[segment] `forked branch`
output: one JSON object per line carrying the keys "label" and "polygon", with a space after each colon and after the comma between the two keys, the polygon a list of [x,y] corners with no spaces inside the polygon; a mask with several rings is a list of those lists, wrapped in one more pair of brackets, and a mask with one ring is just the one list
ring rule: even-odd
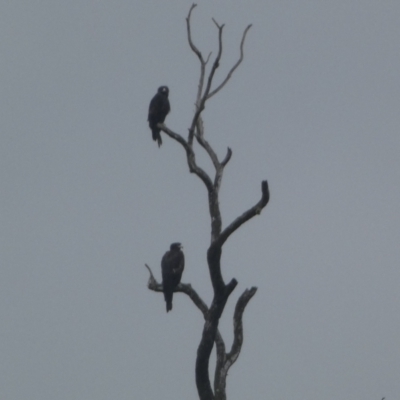
{"label": "forked branch", "polygon": [[[174,292],[180,292],[185,294],[192,300],[196,307],[200,310],[203,315],[204,319],[206,319],[209,310],[206,304],[192,287],[191,284],[185,284],[181,283],[175,288]],[[146,263],[145,266],[148,270],[150,275],[148,283],[148,288],[153,291],[158,292],[163,292],[163,287],[161,283],[158,283],[154,276],[150,267]],[[225,357],[225,345],[221,335],[218,330],[215,341],[217,348],[217,355],[223,351]]]}
{"label": "forked branch", "polygon": [[236,63],[231,69],[228,73],[226,77],[220,85],[210,93],[208,95],[207,99],[211,98],[213,96],[222,89],[231,77],[235,70],[236,70],[243,60],[244,56],[244,44],[247,33],[251,27],[252,25],[253,24],[249,24],[244,31],[243,34],[240,46],[240,57],[238,61]]}
{"label": "forked branch", "polygon": [[215,373],[214,386],[215,400],[226,400],[226,381],[229,369],[236,361],[240,354],[243,342],[243,313],[248,303],[255,294],[257,290],[256,286],[250,289],[246,289],[239,298],[236,305],[233,319],[234,331],[234,337],[231,350],[228,354],[224,354],[223,357],[217,356],[217,363]]}
{"label": "forked branch", "polygon": [[195,158],[195,154],[192,148],[186,140],[180,135],[176,133],[171,130],[164,124],[159,123],[157,126],[159,128],[169,136],[175,140],[183,146],[186,152],[189,171],[196,174],[203,182],[207,188],[208,192],[211,192],[213,189],[213,184],[209,176],[202,168],[197,165]]}
{"label": "forked branch", "polygon": [[191,147],[192,144],[196,125],[199,118],[203,110],[204,110],[206,101],[221,90],[224,87],[243,60],[244,56],[244,44],[247,33],[251,26],[251,24],[246,27],[243,33],[240,45],[240,57],[239,59],[230,70],[225,78],[219,86],[211,91],[211,88],[216,70],[219,67],[223,49],[222,35],[224,26],[224,24],[220,25],[216,22],[214,18],[212,19],[218,30],[218,52],[208,76],[206,87],[203,94],[206,69],[206,65],[211,54],[208,56],[206,61],[198,48],[193,43],[191,31],[191,17],[193,9],[198,5],[193,3],[186,19],[188,43],[191,49],[199,59],[201,68],[200,73],[197,96],[196,97],[196,110],[189,131],[188,143]]}
{"label": "forked branch", "polygon": [[256,215],[259,215],[264,207],[268,204],[270,196],[268,183],[266,180],[262,182],[261,186],[262,190],[262,196],[259,202],[234,220],[233,222],[224,229],[216,240],[214,244],[215,246],[222,247],[222,246],[231,234],[235,231],[243,224]]}
{"label": "forked branch", "polygon": [[[250,289],[246,289],[239,298],[235,308],[233,320],[233,331],[234,335],[233,342],[230,352],[226,353],[224,341],[218,329],[215,340],[217,359],[214,381],[214,386],[215,400],[226,400],[226,379],[230,368],[236,361],[240,354],[243,342],[243,313],[248,303],[258,290],[255,286]],[[174,292],[180,292],[186,294],[193,302],[203,315],[205,321],[208,315],[209,309],[206,304],[190,284],[185,284],[181,283],[175,288]],[[156,292],[162,292],[163,288],[162,284],[157,282],[149,266],[145,264],[150,274],[148,284],[149,289]]]}

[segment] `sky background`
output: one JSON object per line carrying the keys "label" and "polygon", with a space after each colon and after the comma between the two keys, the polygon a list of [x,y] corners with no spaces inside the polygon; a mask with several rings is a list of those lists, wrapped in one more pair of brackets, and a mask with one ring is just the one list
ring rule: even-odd
{"label": "sky background", "polygon": [[[193,114],[199,70],[198,61],[187,45],[185,20],[191,1],[19,0],[0,3],[0,205],[1,209],[0,272],[0,399],[60,400],[197,399],[193,366],[202,328],[202,315],[184,294],[175,294],[173,312],[166,314],[163,295],[147,290],[147,262],[160,280],[160,260],[172,241],[182,241],[187,261],[182,281],[191,284],[209,305],[212,295],[205,258],[210,232],[206,191],[200,179],[189,173],[182,147],[164,135],[161,150],[153,141],[146,121],[149,101],[160,85],[169,85],[172,110],[166,121],[169,127],[185,136]],[[206,137],[222,159],[229,145],[234,154],[225,171],[220,197],[224,226],[260,199],[260,180],[268,179],[272,198],[264,212],[237,231],[223,247],[223,275],[227,282],[234,277],[239,281],[219,325],[229,348],[232,337],[232,315],[235,302],[246,287],[258,286],[258,292],[248,305],[244,318],[244,343],[239,360],[229,371],[227,391],[229,400],[251,399],[298,400],[327,399],[392,400],[400,398],[400,132],[400,1],[345,0],[323,1],[203,0],[192,14],[193,40],[205,55],[217,49],[217,32],[211,18],[225,24],[223,58],[214,82],[219,83],[238,57],[240,39],[246,24],[253,23],[245,44],[245,60],[224,90],[207,103],[204,119]],[[199,149],[198,163],[212,174],[212,166]]]}

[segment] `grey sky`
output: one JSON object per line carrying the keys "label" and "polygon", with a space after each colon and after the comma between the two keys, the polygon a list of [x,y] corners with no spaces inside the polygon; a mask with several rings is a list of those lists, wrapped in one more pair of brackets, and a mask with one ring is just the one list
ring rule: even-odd
{"label": "grey sky", "polygon": [[[197,178],[188,173],[182,148],[164,136],[164,146],[158,150],[146,122],[148,103],[159,85],[169,85],[172,110],[166,125],[185,135],[192,116],[199,66],[186,41],[185,20],[190,1],[4,1],[0,4],[0,133],[1,224],[0,335],[0,399],[9,400],[195,399],[194,363],[203,318],[185,295],[175,295],[173,312],[166,314],[162,295],[147,291],[147,262],[160,279],[160,259],[172,241],[183,242],[187,262],[182,281],[191,283],[209,304],[212,295],[204,258],[210,234],[205,189]],[[228,376],[228,400],[248,398],[284,400],[329,399],[392,400],[400,397],[400,244],[400,80],[400,3],[396,1],[226,1],[204,0],[193,14],[193,39],[205,54],[216,49],[216,31],[210,17],[226,24],[223,62],[217,76],[217,82],[237,59],[240,36],[247,23],[254,23],[246,41],[245,60],[224,91],[210,101],[204,114],[207,138],[222,157],[229,145],[234,155],[226,170],[220,197],[225,225],[259,199],[262,178],[270,182],[271,200],[265,211],[238,231],[224,247],[224,277],[240,281],[221,321],[222,334],[230,344],[233,304],[244,288],[256,285],[259,289],[245,313],[245,341],[240,358]],[[199,154],[199,161],[210,172],[211,164]]]}

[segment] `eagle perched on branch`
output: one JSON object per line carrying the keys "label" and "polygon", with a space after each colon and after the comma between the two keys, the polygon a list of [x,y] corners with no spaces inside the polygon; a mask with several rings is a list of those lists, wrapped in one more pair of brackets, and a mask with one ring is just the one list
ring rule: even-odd
{"label": "eagle perched on branch", "polygon": [[158,123],[163,123],[167,115],[170,111],[170,104],[168,99],[169,91],[168,86],[160,86],[156,94],[152,99],[149,106],[148,118],[149,126],[152,131],[152,136],[153,140],[158,142],[158,146],[160,147],[162,143],[161,135],[160,134],[160,129],[156,127]]}
{"label": "eagle perched on branch", "polygon": [[184,255],[182,251],[182,245],[179,243],[172,243],[170,246],[170,250],[166,252],[162,258],[161,264],[164,296],[166,304],[166,308],[167,312],[172,310],[172,304],[173,292],[180,282],[181,278],[184,268]]}

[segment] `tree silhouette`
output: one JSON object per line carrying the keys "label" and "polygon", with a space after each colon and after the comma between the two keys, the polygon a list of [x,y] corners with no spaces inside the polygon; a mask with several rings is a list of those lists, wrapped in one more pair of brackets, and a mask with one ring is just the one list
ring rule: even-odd
{"label": "tree silhouette", "polygon": [[[200,74],[195,105],[195,111],[188,134],[187,139],[170,129],[164,124],[157,124],[161,131],[182,145],[186,153],[187,162],[190,172],[198,176],[204,184],[208,192],[209,211],[211,220],[211,242],[207,252],[207,260],[213,291],[213,298],[209,308],[190,284],[180,283],[174,291],[187,294],[203,315],[205,320],[201,339],[198,347],[195,370],[197,390],[200,400],[226,400],[226,380],[229,369],[236,361],[240,353],[243,341],[243,330],[242,319],[244,311],[248,303],[257,291],[256,287],[248,288],[242,293],[237,301],[233,318],[234,339],[231,348],[227,353],[225,343],[218,329],[219,321],[223,312],[228,299],[238,283],[234,277],[227,285],[223,278],[221,270],[221,261],[222,247],[229,237],[246,222],[260,213],[269,201],[269,188],[266,180],[261,182],[261,199],[223,229],[219,201],[219,191],[224,170],[233,155],[229,147],[224,158],[221,162],[216,153],[205,138],[204,133],[202,114],[208,100],[219,92],[227,83],[244,58],[243,50],[246,37],[251,25],[247,26],[243,33],[240,45],[240,56],[238,60],[232,67],[220,84],[214,85],[214,75],[220,63],[223,47],[222,37],[224,25],[220,25],[213,19],[218,32],[218,52],[207,75],[206,68],[211,57],[211,53],[205,58],[193,42],[191,32],[191,16],[196,4],[192,4],[186,19],[188,44],[199,60],[200,64]],[[215,170],[213,179],[197,164],[194,149],[195,141],[206,151],[212,162]],[[209,366],[210,356],[215,342],[217,355],[213,389],[210,381],[209,372]],[[146,263],[150,274],[148,288],[156,292],[162,292],[162,285],[156,281],[150,268]]]}

